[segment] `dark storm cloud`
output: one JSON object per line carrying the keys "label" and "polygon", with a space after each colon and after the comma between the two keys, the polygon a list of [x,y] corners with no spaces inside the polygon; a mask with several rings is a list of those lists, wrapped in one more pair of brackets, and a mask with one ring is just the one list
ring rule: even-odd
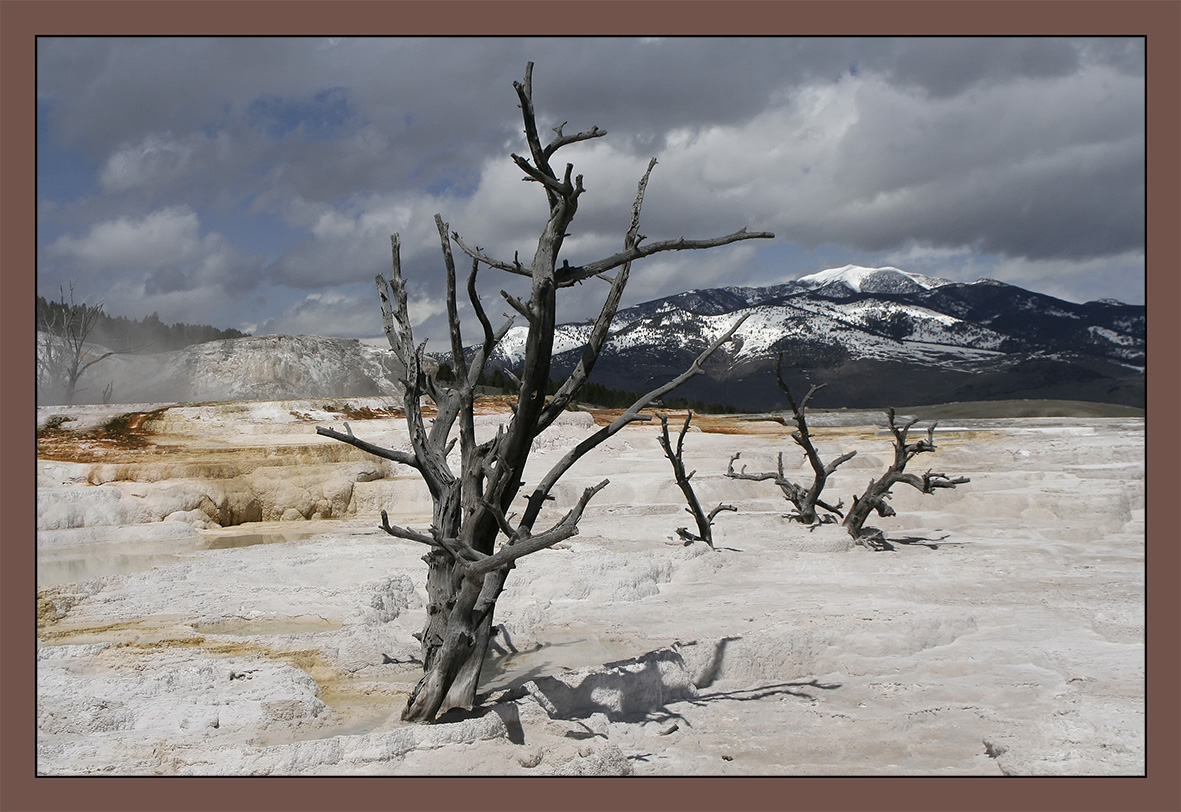
{"label": "dark storm cloud", "polygon": [[1069,40],[1036,38],[926,38],[919,49],[906,40],[889,40],[881,60],[884,76],[902,85],[918,87],[932,96],[945,98],[959,94],[972,87],[1021,79],[1050,79],[1068,76],[1080,67],[1079,48]]}
{"label": "dark storm cloud", "polygon": [[[777,232],[777,251],[846,250],[849,262],[871,253],[934,257],[977,252],[971,267],[1035,268],[1069,292],[1071,273],[1092,273],[1104,257],[1119,256],[1127,274],[1143,254],[1144,52],[1141,39],[979,38],[594,38],[155,39],[45,38],[38,44],[39,146],[44,175],[39,282],[51,287],[75,274],[183,307],[245,285],[273,288],[292,325],[356,303],[317,292],[367,280],[389,266],[389,233],[401,232],[406,265],[420,274],[419,300],[429,313],[441,295],[435,211],[473,242],[505,257],[530,255],[545,202],[507,158],[524,150],[513,83],[534,60],[534,94],[542,133],[566,120],[566,133],[599,125],[609,136],[562,152],[585,175],[587,188],[568,246],[573,262],[617,251],[638,180],[649,157],[659,158],[645,204],[644,231],[652,238],[716,235],[744,226]],[[766,250],[727,248],[715,258],[678,255],[675,265],[656,261],[635,288],[656,295],[724,279],[755,284],[776,275]],[[223,311],[258,324],[283,325],[283,313],[257,311]],[[1126,279],[1112,279],[1110,296],[1127,290]]]}
{"label": "dark storm cloud", "polygon": [[[539,117],[546,127],[558,124],[557,116],[571,116],[570,129],[599,125],[610,130],[620,146],[635,142],[650,151],[670,128],[739,121],[758,113],[777,86],[817,72],[810,60],[826,50],[818,40],[742,40],[742,59],[735,59],[735,41],[686,39],[644,43],[640,40],[516,39],[390,39],[331,42],[276,39],[62,39],[42,41],[39,92],[53,107],[54,136],[102,164],[121,149],[136,149],[150,137],[158,142],[227,139],[272,170],[271,180],[310,199],[326,199],[365,180],[373,188],[396,182],[428,183],[441,178],[471,185],[470,168],[503,151],[520,131],[512,82],[521,79],[525,60],[539,64],[535,80]],[[343,141],[320,143],[285,137],[258,148],[257,135],[279,136],[273,111],[311,110],[321,127],[336,126]],[[326,94],[353,116],[351,122],[329,122],[315,99]],[[825,76],[843,71],[848,58],[829,54]],[[208,166],[219,177],[214,159],[228,157],[209,154]],[[228,174],[241,168],[232,161],[222,164]]]}

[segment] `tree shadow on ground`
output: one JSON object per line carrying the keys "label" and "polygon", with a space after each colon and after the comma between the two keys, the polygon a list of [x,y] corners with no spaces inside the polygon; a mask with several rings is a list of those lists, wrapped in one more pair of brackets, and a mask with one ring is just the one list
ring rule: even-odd
{"label": "tree shadow on ground", "polygon": [[797,681],[780,683],[752,688],[730,690],[699,694],[696,699],[687,700],[690,704],[701,705],[711,702],[727,700],[734,701],[754,701],[772,696],[778,696],[787,695],[810,699],[816,698],[813,694],[803,689],[810,688],[821,690],[834,690],[841,687],[841,683],[826,684],[813,679],[808,681]]}
{"label": "tree shadow on ground", "polygon": [[[546,642],[540,643],[521,652],[514,647],[506,651],[498,645],[490,646],[490,653],[484,663],[481,679],[482,684],[491,683],[513,670],[514,661],[527,656],[536,655],[540,652],[586,643],[586,638],[554,643]],[[550,674],[570,670],[551,659],[544,659],[513,676],[511,680],[490,691],[486,691],[477,697],[477,702],[483,702],[492,694],[517,689],[529,682]]]}
{"label": "tree shadow on ground", "polygon": [[699,689],[709,687],[720,676],[725,657],[725,651],[729,643],[737,641],[742,637],[725,637],[717,642],[710,662],[694,682],[695,687]]}
{"label": "tree shadow on ground", "polygon": [[[791,696],[815,701],[817,697],[805,689],[834,690],[842,687],[839,683],[825,684],[815,679],[807,681],[797,681],[773,684],[749,688],[698,694],[696,698],[684,698],[680,700],[696,707],[702,707],[710,703],[721,701],[736,701],[743,702],[756,701],[775,696]],[[650,712],[638,721],[651,722],[660,722],[675,721],[683,723],[688,727],[693,727],[682,714],[674,712],[665,705]]]}
{"label": "tree shadow on ground", "polygon": [[569,730],[564,734],[566,738],[581,740],[597,737],[603,738],[604,740],[608,739],[608,734],[596,732],[583,722],[575,720],[575,723],[583,730]]}
{"label": "tree shadow on ground", "polygon": [[[714,546],[710,548],[715,552],[725,551],[742,553],[744,551],[739,548],[724,546]],[[664,543],[667,545],[677,547],[690,547],[695,541],[683,542],[670,541]]]}
{"label": "tree shadow on ground", "polygon": [[913,536],[890,538],[889,541],[894,544],[908,546],[922,546],[934,550],[939,549],[944,546],[961,546],[963,542],[951,542],[946,544],[942,544],[943,540],[947,539],[950,535],[946,534],[940,537],[932,539],[919,536]]}
{"label": "tree shadow on ground", "polygon": [[551,719],[567,721],[578,726],[564,733],[567,738],[579,740],[608,736],[579,720],[599,715],[610,722],[642,723],[671,721],[691,726],[686,718],[668,706],[683,701],[698,707],[721,701],[751,702],[773,697],[791,696],[816,701],[815,691],[836,690],[841,684],[825,684],[816,679],[776,683],[749,688],[703,692],[721,676],[726,647],[740,637],[727,637],[716,642],[714,651],[697,680],[687,683],[686,663],[678,649],[659,649],[634,659],[604,664],[601,669],[572,675],[573,679],[536,673],[555,670],[552,664],[539,664],[512,686],[480,695],[472,709],[452,709],[438,717],[437,722],[443,724],[479,717],[494,711],[504,722],[509,740],[515,744],[525,744],[525,733],[516,701],[530,697],[542,706]]}

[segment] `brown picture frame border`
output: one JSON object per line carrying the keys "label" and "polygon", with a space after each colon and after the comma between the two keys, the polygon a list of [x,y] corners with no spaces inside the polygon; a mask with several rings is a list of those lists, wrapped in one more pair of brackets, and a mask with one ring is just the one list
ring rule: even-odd
{"label": "brown picture frame border", "polygon": [[[0,424],[3,428],[0,505],[3,517],[0,564],[0,810],[367,810],[390,809],[487,810],[766,810],[1178,810],[1181,806],[1176,770],[1181,760],[1178,707],[1181,568],[1175,516],[1163,509],[1177,501],[1181,351],[1181,238],[1180,172],[1181,4],[1174,0],[955,0],[846,0],[819,2],[780,0],[432,0],[286,0],[136,2],[132,0],[0,0],[0,179]],[[1147,284],[1149,369],[1147,434],[1148,640],[1147,775],[1143,777],[955,778],[934,777],[582,778],[339,778],[35,777],[35,491],[34,312],[36,247],[35,140],[35,38],[40,35],[178,35],[486,35],[963,35],[1144,36],[1147,42],[1148,150]]]}

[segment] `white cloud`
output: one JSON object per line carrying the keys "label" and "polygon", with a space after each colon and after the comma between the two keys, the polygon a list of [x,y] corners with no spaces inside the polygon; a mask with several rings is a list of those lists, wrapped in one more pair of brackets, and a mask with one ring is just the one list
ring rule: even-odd
{"label": "white cloud", "polygon": [[[366,338],[382,335],[381,315],[376,293],[357,292],[347,294],[330,290],[325,292],[314,292],[289,307],[282,313],[259,324],[253,325],[255,334],[315,335]],[[408,306],[413,326],[417,326],[429,318],[445,312],[444,301],[421,297],[411,297]]]}
{"label": "white cloud", "polygon": [[378,273],[389,274],[391,267],[390,235],[398,234],[401,242],[400,252],[404,272],[409,277],[408,269],[422,261],[425,252],[432,250],[437,259],[439,239],[433,220],[434,201],[426,195],[411,193],[356,196],[337,206],[303,200],[293,200],[287,209],[289,223],[297,223],[306,233],[305,239],[287,251],[271,268],[272,274],[283,283],[304,289],[369,281]]}
{"label": "white cloud", "polygon": [[45,288],[78,280],[90,301],[106,301],[110,313],[138,318],[157,310],[162,319],[224,326],[235,323],[243,317],[243,296],[261,282],[262,257],[243,253],[217,232],[203,230],[199,216],[186,206],[173,206],[138,217],[125,216],[99,222],[79,237],[64,235],[48,246],[39,260],[38,275]]}
{"label": "white cloud", "polygon": [[[931,99],[918,87],[895,86],[870,71],[836,80],[811,81],[777,93],[762,112],[734,123],[679,127],[666,133],[647,192],[640,230],[652,241],[682,236],[713,237],[744,227],[775,232],[779,242],[805,246],[846,245],[852,253],[887,252],[889,265],[965,280],[1004,272],[993,267],[1010,241],[1013,252],[1047,250],[1039,233],[1013,230],[1014,206],[1023,205],[1041,222],[1056,201],[1029,194],[1030,183],[1068,188],[1080,169],[1109,166],[1136,130],[1134,122],[1110,120],[1111,111],[1135,118],[1137,78],[1095,67],[1076,76],[1052,76],[1029,80],[1018,88],[985,84],[961,94]],[[442,266],[432,219],[436,211],[466,240],[500,259],[530,262],[545,215],[544,194],[508,159],[508,151],[524,152],[524,144],[511,143],[481,164],[473,193],[465,198],[411,190],[351,196],[344,204],[291,203],[289,221],[301,221],[310,238],[280,262],[280,277],[298,286],[366,279],[389,268],[388,234],[401,232],[404,274],[428,296],[442,296]],[[609,136],[564,148],[552,161],[558,173],[571,161],[587,186],[563,255],[574,265],[608,255],[619,249],[639,180],[650,156],[634,153],[634,143]],[[676,253],[636,263],[627,299],[633,302],[694,287],[738,283],[755,261],[759,247],[751,243],[703,252]],[[1055,273],[1065,274],[1057,289],[1079,284],[1088,268],[1102,275],[1103,264],[1013,262],[1009,266],[1015,279],[1037,280],[1044,291]],[[567,291],[564,315],[575,318],[597,308],[597,291]],[[1064,91],[1088,99],[1088,110],[1077,110],[1059,98]],[[1063,234],[1045,234],[1046,245]],[[986,243],[988,258],[976,256]],[[1107,104],[1106,116],[1093,111]]]}
{"label": "white cloud", "polygon": [[198,215],[186,206],[175,206],[158,210],[141,217],[120,217],[93,225],[87,234],[81,237],[62,236],[48,247],[52,256],[80,260],[99,270],[147,269],[189,261],[217,245],[218,239],[215,235],[201,236]]}
{"label": "white cloud", "polygon": [[189,139],[185,142],[169,140],[152,133],[137,144],[124,147],[111,154],[100,172],[99,180],[104,190],[111,192],[124,190],[139,186],[184,178],[191,170],[191,160],[196,148],[195,139]]}
{"label": "white cloud", "polygon": [[[404,271],[434,324],[444,277],[433,217],[437,211],[469,243],[505,260],[530,261],[546,214],[544,194],[510,161],[508,152],[526,153],[510,80],[520,79],[525,58],[535,60],[540,134],[568,117],[567,132],[600,124],[610,135],[563,149],[553,160],[558,173],[571,160],[587,185],[564,255],[575,265],[619,250],[638,182],[650,157],[657,157],[640,229],[650,239],[717,236],[744,226],[776,232],[776,251],[888,257],[883,263],[955,278],[1001,274],[1082,290],[1114,266],[1121,279],[1141,268],[1144,87],[1142,52],[1136,42],[1009,39],[617,39],[457,40],[401,38],[68,40],[48,39],[39,46],[39,81],[52,133],[45,145],[66,144],[97,167],[98,194],[43,204],[47,234],[87,222],[85,229],[42,246],[43,263],[57,279],[102,276],[107,289],[124,282],[156,297],[270,281],[301,292],[365,283],[390,267],[389,234],[401,233]],[[705,252],[674,253],[635,264],[628,299],[783,275],[755,264],[770,255],[749,243]],[[330,137],[277,139],[249,113],[258,98],[304,101],[327,87],[339,90],[348,111]],[[224,235],[208,231],[193,209],[259,223],[260,243],[281,257],[265,270]],[[296,313],[289,300],[272,297],[273,312],[248,312],[250,322],[332,323],[346,303],[307,299]],[[594,310],[597,291],[572,289],[570,310]],[[490,300],[515,280],[485,271]]]}
{"label": "white cloud", "polygon": [[311,228],[312,235],[319,240],[342,240],[365,239],[402,232],[412,225],[416,207],[399,199],[382,196],[371,196],[358,203],[356,212],[347,213],[332,209],[323,211]]}

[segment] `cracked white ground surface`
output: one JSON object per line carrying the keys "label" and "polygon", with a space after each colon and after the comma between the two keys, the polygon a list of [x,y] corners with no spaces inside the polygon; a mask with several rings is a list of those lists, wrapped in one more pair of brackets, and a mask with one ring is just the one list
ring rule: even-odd
{"label": "cracked white ground surface", "polygon": [[[314,434],[314,425],[341,419],[310,401],[173,408],[156,423],[155,448],[111,462],[38,462],[38,771],[43,774],[281,774],[1142,775],[1145,767],[1144,424],[1140,418],[961,420],[937,429],[938,451],[911,464],[972,478],[970,484],[929,496],[897,487],[894,517],[875,521],[897,548],[880,554],[853,547],[837,527],[810,529],[783,520],[788,506],[772,484],[726,480],[726,461],[739,449],[750,470],[772,470],[776,452],[803,464],[784,427],[734,422],[734,433],[690,432],[684,454],[703,503],[731,502],[740,512],[718,515],[714,551],[673,540],[687,516],[651,425],[630,426],[578,464],[556,492],[555,517],[590,483],[612,480],[586,510],[579,537],[520,561],[496,610],[505,633],[485,671],[486,711],[432,726],[405,726],[398,714],[417,677],[417,632],[423,621],[424,550],[378,531],[378,510],[388,509],[392,523],[425,526],[430,503],[413,477]],[[879,414],[816,415],[813,436],[824,458],[858,449],[825,492],[848,502],[884,465],[891,448]],[[570,415],[537,441],[533,479],[592,428],[586,415]],[[353,432],[379,442],[403,442],[399,421],[352,419]],[[218,511],[255,510],[270,519],[219,529],[206,520]],[[73,430],[104,420],[103,406],[39,411],[71,414]]]}

